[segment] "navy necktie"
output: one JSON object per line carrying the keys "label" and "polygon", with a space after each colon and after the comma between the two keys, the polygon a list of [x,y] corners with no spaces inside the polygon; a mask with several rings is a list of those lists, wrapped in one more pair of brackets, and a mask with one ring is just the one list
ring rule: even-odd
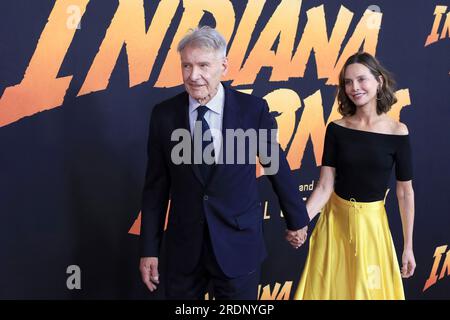
{"label": "navy necktie", "polygon": [[[209,126],[205,118],[204,117],[205,113],[210,109],[206,106],[202,105],[197,108],[197,121],[201,121],[202,147],[202,154],[203,156],[204,155],[204,151],[207,146],[212,143],[212,141],[204,140],[205,134],[208,130],[210,130]],[[199,166],[200,171],[205,182],[209,176],[213,167],[213,164],[206,164],[202,155],[202,159],[201,163]],[[214,151],[213,149],[212,155],[214,158]]]}

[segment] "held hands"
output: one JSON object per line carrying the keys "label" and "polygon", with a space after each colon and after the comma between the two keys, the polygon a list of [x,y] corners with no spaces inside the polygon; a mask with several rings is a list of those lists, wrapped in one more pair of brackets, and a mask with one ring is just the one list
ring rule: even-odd
{"label": "held hands", "polygon": [[308,226],[305,226],[304,228],[294,231],[290,230],[286,230],[286,234],[285,239],[290,243],[293,248],[298,249],[305,242],[307,238],[307,234]]}
{"label": "held hands", "polygon": [[157,289],[157,285],[159,284],[158,261],[158,257],[142,257],[140,260],[140,265],[139,270],[140,268],[141,278],[142,280],[150,291],[152,292]]}

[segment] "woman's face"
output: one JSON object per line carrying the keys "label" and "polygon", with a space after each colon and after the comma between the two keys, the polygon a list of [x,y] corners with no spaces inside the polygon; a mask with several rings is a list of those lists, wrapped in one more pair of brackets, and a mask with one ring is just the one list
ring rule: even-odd
{"label": "woman's face", "polygon": [[344,78],[345,92],[348,97],[355,105],[357,107],[367,106],[368,105],[376,107],[377,90],[381,85],[381,75],[379,82],[371,72],[365,65],[358,63],[354,63],[347,66],[345,71]]}

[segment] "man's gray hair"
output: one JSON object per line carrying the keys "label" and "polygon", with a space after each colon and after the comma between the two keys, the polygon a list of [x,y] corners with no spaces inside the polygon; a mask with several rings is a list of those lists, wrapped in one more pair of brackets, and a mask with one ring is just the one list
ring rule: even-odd
{"label": "man's gray hair", "polygon": [[177,51],[180,52],[186,47],[188,46],[204,48],[208,48],[212,49],[221,53],[223,58],[226,57],[226,53],[227,45],[226,41],[222,35],[215,29],[208,26],[204,26],[191,29],[189,33],[182,38],[178,44]]}

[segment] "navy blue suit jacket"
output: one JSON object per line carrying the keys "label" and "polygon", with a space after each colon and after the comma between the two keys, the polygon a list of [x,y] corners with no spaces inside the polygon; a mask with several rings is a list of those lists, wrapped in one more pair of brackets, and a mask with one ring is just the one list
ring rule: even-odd
{"label": "navy blue suit jacket", "polygon": [[[248,161],[244,164],[215,164],[209,180],[203,182],[197,164],[174,164],[171,160],[172,149],[179,141],[171,141],[171,135],[174,130],[180,128],[190,131],[188,112],[188,94],[184,92],[155,106],[153,110],[150,122],[148,146],[148,160],[146,178],[143,194],[140,244],[142,257],[159,256],[160,244],[162,236],[168,200],[171,199],[168,224],[166,232],[167,265],[170,270],[189,274],[200,260],[205,222],[209,228],[212,246],[218,263],[225,274],[231,278],[247,274],[258,267],[266,256],[266,252],[262,230],[263,216],[263,207],[259,196],[256,175],[256,166]],[[223,155],[225,160],[227,153],[225,129],[276,129],[276,122],[264,100],[251,95],[244,94],[225,86],[225,100],[222,129],[223,135]],[[276,174],[268,176],[277,195],[289,230],[296,230],[305,226],[309,221],[305,206],[299,194],[297,185],[292,177],[284,152],[276,141],[268,141],[268,144],[275,143],[279,158],[279,169]],[[236,145],[233,153],[236,160]]]}

